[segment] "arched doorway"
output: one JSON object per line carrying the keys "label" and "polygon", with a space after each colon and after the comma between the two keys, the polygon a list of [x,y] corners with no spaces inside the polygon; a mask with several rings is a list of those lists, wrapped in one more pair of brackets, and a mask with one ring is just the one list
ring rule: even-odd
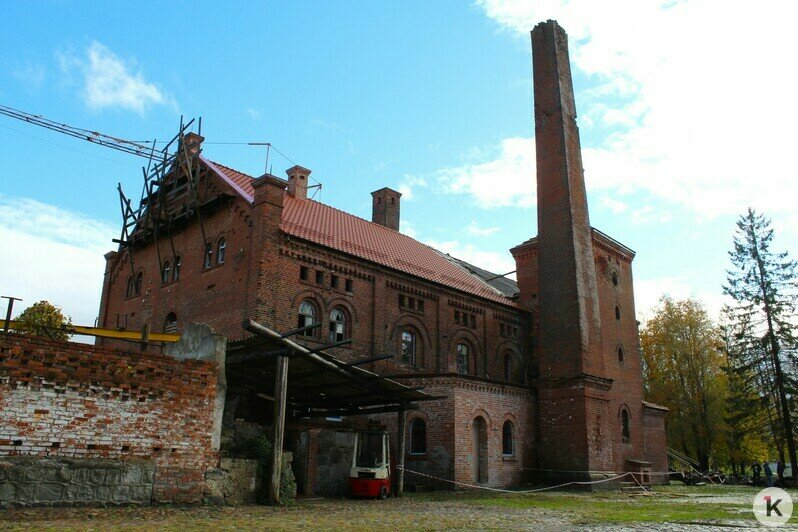
{"label": "arched doorway", "polygon": [[488,449],[487,424],[485,420],[482,416],[478,416],[474,420],[472,427],[472,444],[473,452],[472,471],[474,483],[488,483]]}

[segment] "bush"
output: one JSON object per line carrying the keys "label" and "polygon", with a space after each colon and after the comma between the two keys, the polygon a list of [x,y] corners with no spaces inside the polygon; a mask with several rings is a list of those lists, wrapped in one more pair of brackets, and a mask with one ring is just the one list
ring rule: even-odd
{"label": "bush", "polygon": [[[228,454],[232,457],[254,459],[258,460],[258,470],[261,481],[261,487],[258,496],[258,502],[265,503],[268,498],[268,488],[269,472],[272,456],[272,446],[270,440],[264,435],[256,437],[241,439],[230,447]],[[296,483],[294,475],[287,458],[283,454],[280,483],[280,502],[284,504],[295,497],[296,489]]]}

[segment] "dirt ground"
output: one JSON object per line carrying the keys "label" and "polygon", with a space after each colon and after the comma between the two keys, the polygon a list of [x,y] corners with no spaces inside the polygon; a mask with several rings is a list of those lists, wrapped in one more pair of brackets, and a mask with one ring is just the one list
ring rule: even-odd
{"label": "dirt ground", "polygon": [[592,528],[693,530],[703,527],[752,527],[756,525],[751,510],[752,500],[758,489],[728,486],[670,486],[657,488],[650,494],[610,492],[588,493],[562,491],[530,494],[497,494],[486,492],[445,492],[407,495],[403,498],[384,501],[364,500],[304,499],[282,508],[259,506],[229,507],[195,507],[161,506],[150,507],[13,509],[0,511],[0,529],[117,530],[230,530],[234,529],[321,530],[372,530],[376,528],[391,530],[501,529],[561,529],[573,527]]}

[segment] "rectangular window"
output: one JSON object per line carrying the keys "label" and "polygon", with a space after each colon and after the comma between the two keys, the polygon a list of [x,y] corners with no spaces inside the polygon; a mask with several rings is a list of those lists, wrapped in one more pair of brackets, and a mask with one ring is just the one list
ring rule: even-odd
{"label": "rectangular window", "polygon": [[424,301],[422,300],[418,300],[417,303],[417,307],[418,311],[423,312],[424,312]]}
{"label": "rectangular window", "polygon": [[405,296],[401,294],[398,297],[399,306],[403,308],[404,306],[405,308]]}
{"label": "rectangular window", "polygon": [[504,324],[500,324],[500,333],[503,337],[505,334],[505,326]]}
{"label": "rectangular window", "polygon": [[353,283],[352,279],[346,279],[345,284],[345,290],[350,293],[353,292]]}
{"label": "rectangular window", "polygon": [[408,305],[409,309],[414,310],[416,305],[415,306],[416,299],[412,297],[411,297],[409,298],[408,299]]}
{"label": "rectangular window", "polygon": [[317,270],[315,276],[315,282],[318,284],[323,284],[324,278],[324,272],[319,270]]}
{"label": "rectangular window", "polygon": [[335,289],[337,289],[339,286],[339,277],[336,275],[331,275],[331,287]]}
{"label": "rectangular window", "polygon": [[306,281],[308,280],[308,268],[305,266],[301,266],[300,269],[300,279]]}
{"label": "rectangular window", "polygon": [[476,329],[476,319],[475,315],[470,315],[470,326],[472,329]]}
{"label": "rectangular window", "polygon": [[456,310],[454,312],[454,320],[456,324],[460,324],[460,312]]}

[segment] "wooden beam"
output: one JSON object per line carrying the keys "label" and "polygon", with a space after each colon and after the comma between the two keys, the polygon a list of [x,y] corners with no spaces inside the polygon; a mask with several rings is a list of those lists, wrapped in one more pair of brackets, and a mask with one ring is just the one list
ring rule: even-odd
{"label": "wooden beam", "polygon": [[[343,368],[354,367],[373,362],[390,358],[393,358],[394,355],[390,354],[388,355],[382,355],[364,359],[360,359],[347,363],[338,366]],[[300,379],[308,376],[317,375],[328,370],[322,368],[318,370],[297,373],[292,376],[292,380],[298,378]]]}
{"label": "wooden beam", "polygon": [[395,494],[397,498],[403,496],[404,482],[405,448],[406,432],[406,410],[404,404],[398,411],[397,446],[397,454],[396,461],[397,465],[396,486]]}
{"label": "wooden beam", "polygon": [[398,404],[388,405],[379,405],[372,407],[368,407],[349,409],[337,409],[315,410],[310,411],[305,417],[325,417],[349,415],[363,415],[380,413],[395,412],[404,407],[408,410],[413,410],[418,409],[418,405],[413,403],[405,405]]}
{"label": "wooden beam", "polygon": [[285,356],[279,356],[276,361],[276,367],[274,401],[274,409],[271,468],[268,489],[268,502],[274,505],[280,503],[280,485],[282,462],[282,453],[285,425],[287,384],[289,357]]}
{"label": "wooden beam", "polygon": [[353,382],[361,383],[381,395],[382,391],[379,386],[375,386],[366,379],[346,370],[333,362],[321,356],[315,352],[287,338],[282,338],[282,335],[250,319],[246,319],[243,323],[243,328],[248,331],[258,335],[280,340],[281,342],[294,350],[294,356],[299,356],[321,367],[326,368]]}
{"label": "wooden beam", "polygon": [[273,357],[284,356],[291,356],[286,348],[277,349],[263,352],[237,353],[229,355],[226,360],[226,364],[231,365],[238,365],[253,361],[266,361]]}

